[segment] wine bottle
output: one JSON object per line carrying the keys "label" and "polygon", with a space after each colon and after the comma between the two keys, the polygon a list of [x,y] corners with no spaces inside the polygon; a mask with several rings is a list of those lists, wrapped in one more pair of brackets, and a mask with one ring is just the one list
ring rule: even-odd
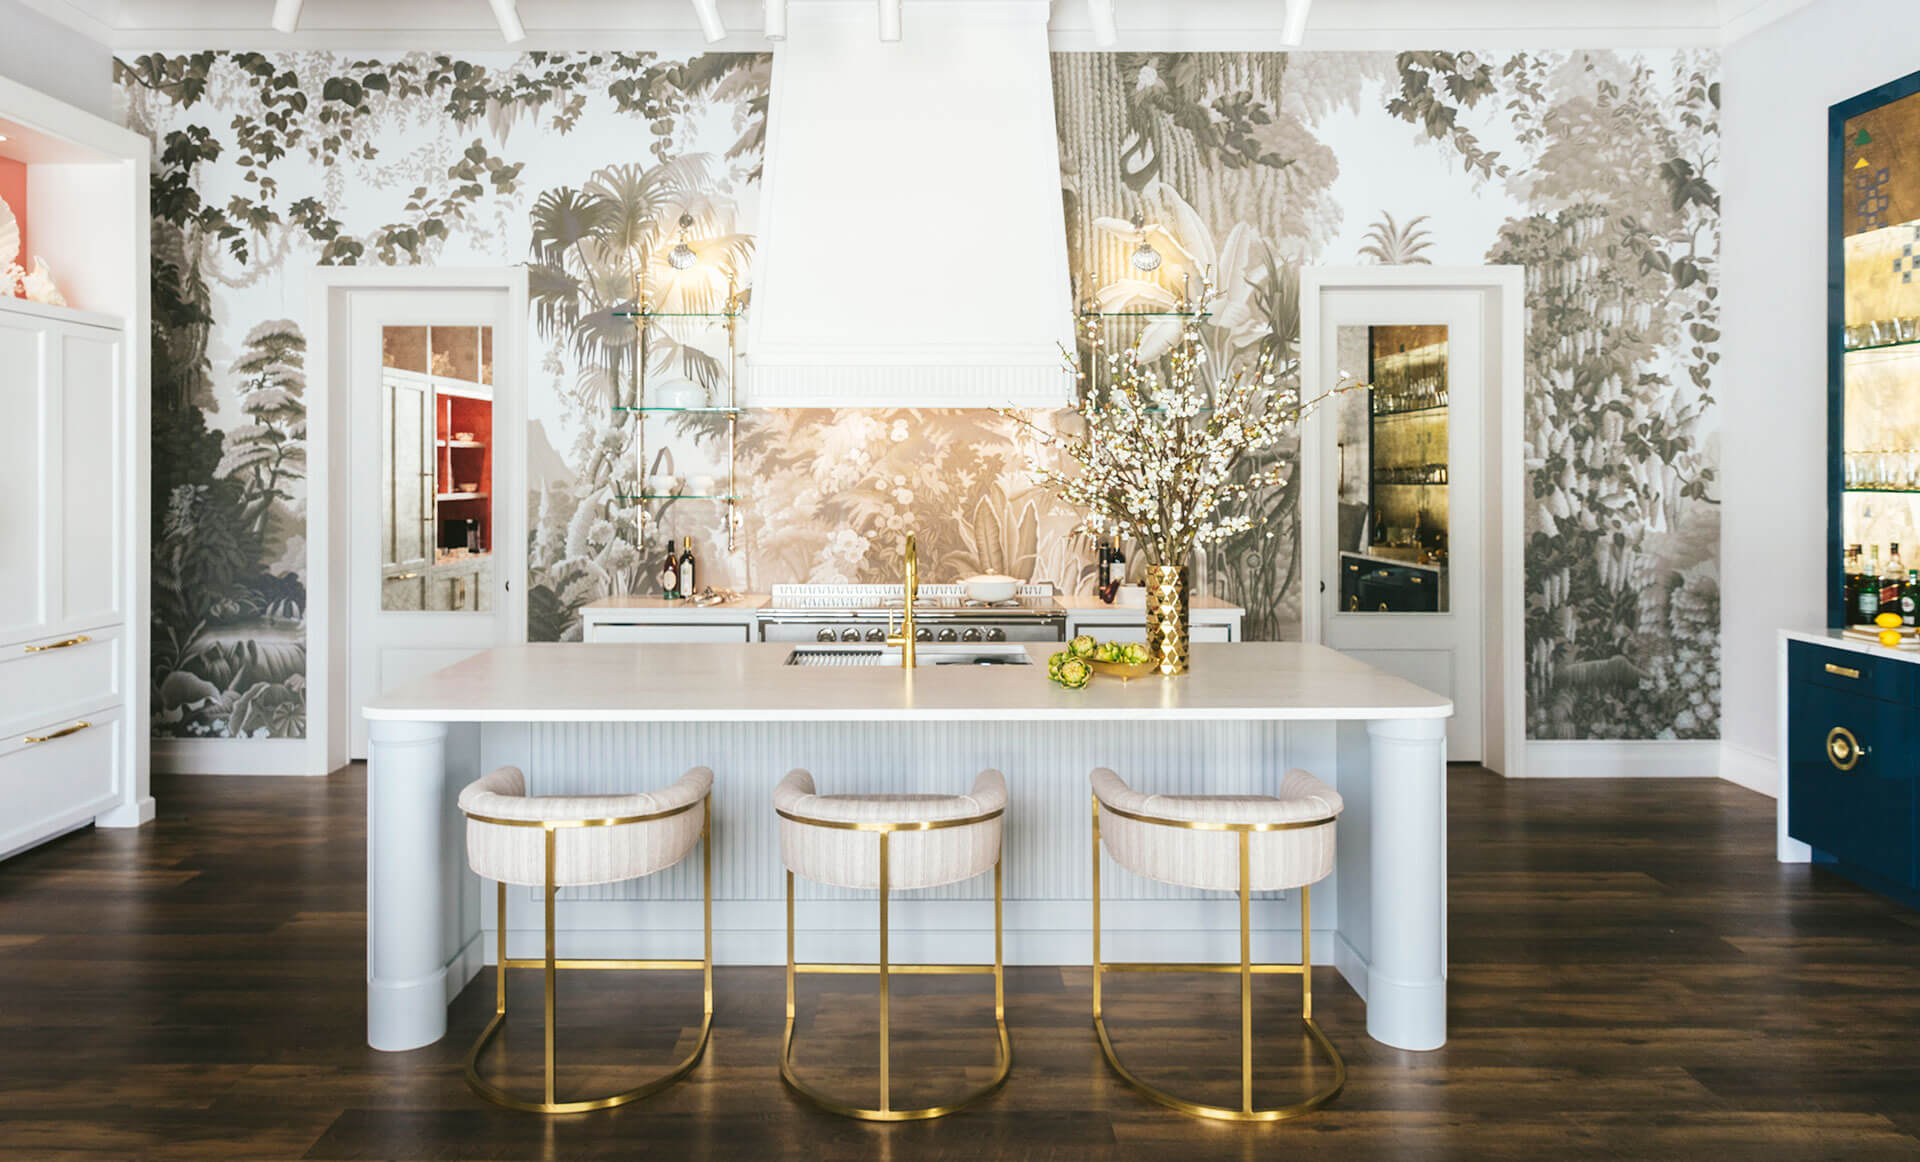
{"label": "wine bottle", "polygon": [[1098,542],[1097,555],[1098,569],[1096,590],[1102,600],[1106,600],[1108,587],[1111,576],[1111,549],[1108,541],[1103,538]]}
{"label": "wine bottle", "polygon": [[679,560],[678,579],[679,588],[682,596],[690,598],[697,593],[696,582],[696,562],[692,549],[691,536],[684,538],[684,550]]}
{"label": "wine bottle", "polygon": [[1910,627],[1920,625],[1920,595],[1920,569],[1909,569],[1901,597],[1901,611],[1903,624]]}
{"label": "wine bottle", "polygon": [[664,563],[659,576],[664,598],[671,600],[679,597],[678,563],[669,542]]}

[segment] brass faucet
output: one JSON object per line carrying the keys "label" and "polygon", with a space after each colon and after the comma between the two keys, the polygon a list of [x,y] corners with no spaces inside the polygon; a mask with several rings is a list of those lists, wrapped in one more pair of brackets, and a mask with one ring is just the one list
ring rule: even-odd
{"label": "brass faucet", "polygon": [[893,632],[891,615],[889,615],[889,632],[886,642],[887,646],[900,648],[903,668],[910,672],[916,668],[916,629],[915,606],[918,588],[917,573],[917,552],[914,534],[908,533],[905,543],[904,609],[898,633]]}

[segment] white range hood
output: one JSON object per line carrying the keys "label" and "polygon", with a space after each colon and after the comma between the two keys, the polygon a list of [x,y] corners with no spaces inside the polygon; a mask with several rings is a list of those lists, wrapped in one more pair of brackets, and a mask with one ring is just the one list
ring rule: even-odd
{"label": "white range hood", "polygon": [[902,39],[880,42],[873,0],[790,0],[787,38],[774,52],[758,258],[748,330],[744,403],[753,406],[1061,407],[1073,395],[1061,352],[1072,336],[1071,302],[1044,0],[916,0],[906,5]]}

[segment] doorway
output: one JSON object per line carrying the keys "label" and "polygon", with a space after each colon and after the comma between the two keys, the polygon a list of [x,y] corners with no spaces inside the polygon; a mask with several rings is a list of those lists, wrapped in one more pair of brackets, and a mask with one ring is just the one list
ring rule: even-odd
{"label": "doorway", "polygon": [[326,644],[312,682],[323,714],[314,715],[313,765],[326,770],[366,754],[366,724],[359,708],[378,694],[486,649],[525,639],[524,271],[492,268],[364,271],[324,268],[315,272],[314,305],[327,340],[316,378],[325,394],[321,435],[328,480],[324,505],[310,517],[317,574],[324,576],[326,623],[314,635]]}
{"label": "doorway", "polygon": [[1315,269],[1303,276],[1302,391],[1309,398],[1345,382],[1366,384],[1332,396],[1302,426],[1303,635],[1453,699],[1456,711],[1448,726],[1448,761],[1481,762],[1511,775],[1523,716],[1517,700],[1520,574],[1518,512],[1521,281],[1515,268],[1459,270],[1410,267]]}

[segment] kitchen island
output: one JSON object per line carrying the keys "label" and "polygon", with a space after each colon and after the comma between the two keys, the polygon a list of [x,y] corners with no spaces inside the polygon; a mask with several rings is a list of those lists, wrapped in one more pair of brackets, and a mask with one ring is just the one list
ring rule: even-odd
{"label": "kitchen island", "polygon": [[[467,868],[459,789],[496,765],[520,765],[533,794],[613,793],[664,786],[692,766],[712,767],[715,960],[723,965],[784,963],[783,879],[770,796],[774,783],[795,766],[811,770],[825,792],[957,792],[988,766],[1004,772],[1011,790],[1004,834],[1008,963],[1090,964],[1090,770],[1108,765],[1144,791],[1166,793],[1272,792],[1287,769],[1301,766],[1334,784],[1344,798],[1335,874],[1314,892],[1314,946],[1368,1002],[1367,1033],[1392,1047],[1432,1050],[1445,1042],[1446,912],[1445,699],[1324,647],[1295,643],[1194,644],[1189,675],[1124,682],[1104,676],[1077,692],[1048,683],[1044,661],[1055,645],[1000,646],[1029,665],[941,665],[941,647],[921,646],[919,668],[790,666],[791,644],[526,645],[488,650],[369,702],[368,1040],[375,1049],[402,1050],[432,1043],[444,1035],[447,1004],[498,952],[478,880]],[[701,903],[696,860],[644,880],[560,892],[559,955],[580,957],[681,956],[698,947]],[[1235,900],[1133,879],[1114,868],[1104,902],[1110,959],[1238,959]],[[901,897],[894,909],[894,956],[901,960],[983,960],[991,954],[991,890],[969,882]],[[798,926],[803,959],[873,959],[872,895],[811,886],[799,894]],[[1254,958],[1298,958],[1297,908],[1285,892],[1256,896]],[[537,889],[516,889],[504,940],[510,956],[538,954]]]}

